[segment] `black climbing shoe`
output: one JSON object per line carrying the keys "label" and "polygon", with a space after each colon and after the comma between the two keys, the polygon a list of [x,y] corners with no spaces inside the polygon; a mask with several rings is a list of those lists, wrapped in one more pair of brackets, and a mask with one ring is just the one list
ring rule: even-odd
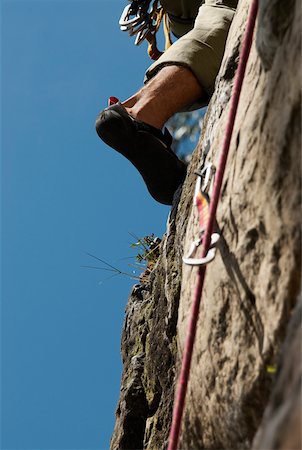
{"label": "black climbing shoe", "polygon": [[110,106],[100,113],[96,121],[96,131],[100,138],[108,145],[126,157],[138,170],[143,178],[152,197],[157,201],[164,204],[171,205],[173,200],[173,196],[179,185],[183,182],[186,172],[186,167],[184,163],[180,161],[171,149],[172,138],[168,130],[163,133],[158,129],[145,123],[131,117],[127,112],[124,107],[119,104],[115,104]]}

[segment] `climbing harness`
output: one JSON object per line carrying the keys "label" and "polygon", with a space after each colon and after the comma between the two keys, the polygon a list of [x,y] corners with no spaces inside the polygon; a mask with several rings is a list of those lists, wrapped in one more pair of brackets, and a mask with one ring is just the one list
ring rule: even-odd
{"label": "climbing harness", "polygon": [[215,169],[212,163],[208,163],[200,173],[196,171],[197,178],[194,196],[194,204],[197,208],[199,215],[200,237],[192,242],[187,256],[183,257],[183,261],[186,265],[195,266],[202,266],[208,264],[215,258],[216,252],[216,246],[220,237],[220,233],[212,233],[210,247],[206,256],[202,258],[194,258],[193,256],[201,245],[205,231],[209,213],[209,194],[212,183],[213,184]]}
{"label": "climbing harness", "polygon": [[166,40],[165,49],[169,48],[172,44],[169,27],[168,18],[162,6],[160,5],[158,0],[132,0],[130,4],[125,7],[122,13],[119,21],[120,29],[129,33],[130,37],[136,35],[135,45],[140,45],[144,40],[148,40],[148,53],[151,59],[156,60],[161,56],[162,52],[159,51],[157,47],[156,34],[162,21],[163,21],[164,32]]}
{"label": "climbing harness", "polygon": [[[208,221],[202,240],[202,249],[201,258],[205,258],[208,254],[211,244],[212,231],[214,226],[219,198],[231,140],[243,82],[251,47],[253,39],[253,35],[258,11],[258,0],[252,0],[251,4],[241,51],[232,94],[230,107],[225,134],[214,183],[213,192],[211,198]],[[189,320],[188,330],[185,345],[174,408],[168,446],[168,450],[178,450],[181,423],[184,410],[187,387],[188,383],[198,318],[205,275],[207,266],[204,264],[198,267],[197,282]]]}

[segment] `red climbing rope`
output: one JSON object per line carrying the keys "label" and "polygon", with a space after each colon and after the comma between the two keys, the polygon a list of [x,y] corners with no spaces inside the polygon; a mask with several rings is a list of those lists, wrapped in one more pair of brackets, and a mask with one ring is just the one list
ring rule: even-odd
{"label": "red climbing rope", "polygon": [[[203,239],[202,258],[206,257],[210,246],[211,236],[213,229],[225,168],[234,126],[240,96],[246,68],[253,38],[253,34],[258,11],[258,0],[253,0],[251,5],[240,55],[239,63],[233,88],[230,109],[222,148],[220,156],[213,189],[213,193],[210,204],[209,218]],[[181,423],[184,410],[186,394],[190,370],[193,349],[196,333],[199,310],[206,269],[206,265],[198,268],[197,281],[194,298],[190,315],[190,319],[178,385],[178,389],[173,412],[172,424],[169,439],[168,450],[178,450]]]}

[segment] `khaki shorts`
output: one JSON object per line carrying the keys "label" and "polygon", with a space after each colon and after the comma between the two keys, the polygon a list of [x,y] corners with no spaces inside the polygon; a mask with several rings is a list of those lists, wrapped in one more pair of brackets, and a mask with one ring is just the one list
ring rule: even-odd
{"label": "khaki shorts", "polygon": [[[219,70],[223,56],[227,36],[235,11],[237,0],[205,0],[205,3],[198,0],[162,0],[162,4],[167,12],[170,20],[171,28],[172,33],[178,36],[182,36],[147,70],[145,81],[149,80],[163,67],[169,65],[175,65],[187,67],[193,72],[205,91],[207,98],[201,99],[199,107],[206,105],[214,90],[215,80]],[[196,18],[194,23],[194,14],[197,14]]]}

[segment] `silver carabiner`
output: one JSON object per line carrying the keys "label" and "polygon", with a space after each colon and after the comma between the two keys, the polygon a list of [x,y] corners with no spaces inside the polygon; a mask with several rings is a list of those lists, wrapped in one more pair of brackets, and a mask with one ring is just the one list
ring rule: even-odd
{"label": "silver carabiner", "polygon": [[133,24],[135,24],[139,19],[140,21],[140,17],[137,15],[131,19],[130,18],[131,15],[133,15],[131,11],[132,5],[132,3],[125,7],[121,15],[119,22],[120,27],[123,27],[123,31],[125,31],[124,27],[128,28],[127,29]]}
{"label": "silver carabiner", "polygon": [[194,198],[196,198],[197,193],[200,190],[204,193],[208,194],[210,190],[212,183],[214,179],[213,175],[214,175],[216,170],[215,166],[211,163],[209,163],[200,171],[202,172],[197,172],[196,170],[195,174],[199,177],[197,181],[196,186]]}
{"label": "silver carabiner", "polygon": [[138,33],[134,43],[137,46],[141,45],[141,43],[145,40],[150,29],[148,26],[147,28],[142,30]]}
{"label": "silver carabiner", "polygon": [[216,246],[220,238],[220,237],[219,233],[213,233],[211,236],[211,242],[209,250],[207,254],[204,258],[193,258],[193,255],[202,242],[202,239],[193,242],[191,245],[189,253],[187,257],[183,257],[183,262],[188,265],[193,266],[203,266],[209,263],[215,258],[216,254]]}
{"label": "silver carabiner", "polygon": [[[135,4],[133,1],[132,3],[126,6],[123,11],[120,18],[119,23],[121,31],[127,31],[133,35],[137,33],[140,29],[141,24],[148,22],[148,7],[144,7],[144,5]],[[135,31],[135,26],[137,28]],[[135,16],[131,18],[131,16]]]}
{"label": "silver carabiner", "polygon": [[129,32],[129,36],[133,36],[141,32],[145,29],[149,29],[149,23],[144,19],[143,21],[136,26],[132,26],[128,31]]}

